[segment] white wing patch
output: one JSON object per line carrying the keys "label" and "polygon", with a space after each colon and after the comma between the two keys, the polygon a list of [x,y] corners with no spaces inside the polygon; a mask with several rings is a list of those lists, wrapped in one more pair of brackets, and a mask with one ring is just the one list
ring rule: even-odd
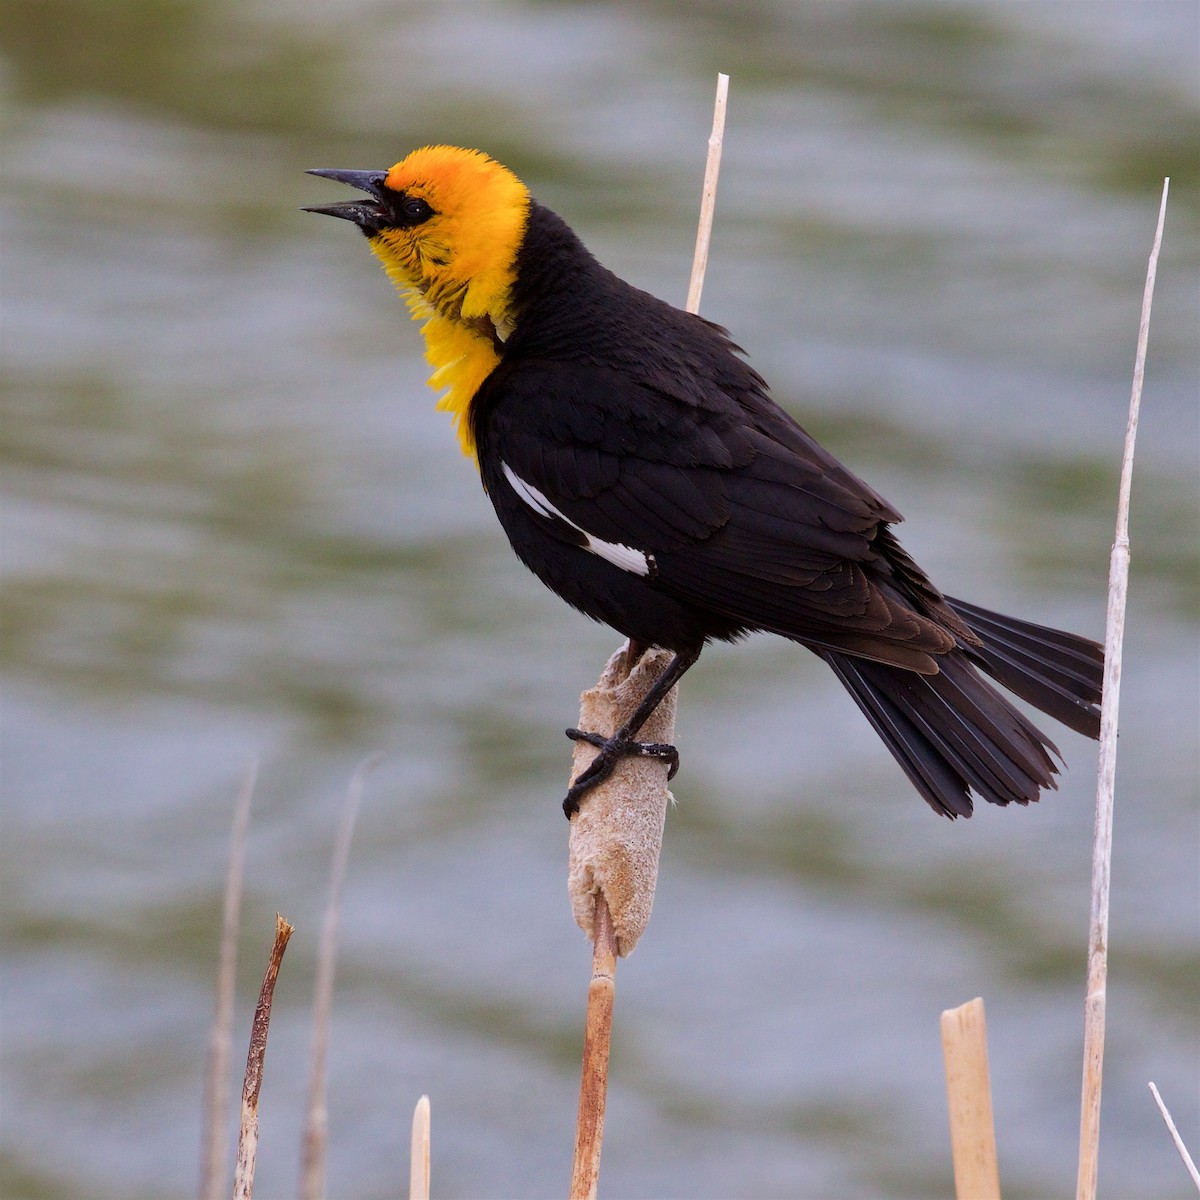
{"label": "white wing patch", "polygon": [[649,576],[655,571],[656,565],[652,555],[625,545],[605,541],[589,533],[558,510],[537,488],[521,479],[506,463],[501,463],[504,474],[518,496],[534,511],[540,516],[561,521],[577,531],[585,540],[584,549],[606,560],[621,569],[642,576]]}

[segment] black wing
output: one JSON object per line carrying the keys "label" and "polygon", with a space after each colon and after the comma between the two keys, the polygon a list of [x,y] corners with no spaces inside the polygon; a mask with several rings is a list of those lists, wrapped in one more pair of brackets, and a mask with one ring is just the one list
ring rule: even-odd
{"label": "black wing", "polygon": [[476,428],[486,487],[513,492],[494,501],[518,552],[538,571],[513,531],[513,495],[547,533],[585,553],[616,546],[643,555],[646,570],[609,552],[610,567],[640,575],[639,584],[721,621],[731,630],[763,628],[815,646],[839,649],[926,672],[937,669],[929,655],[945,653],[965,630],[886,530],[900,515],[831,456],[767,397],[748,367],[740,394],[680,395],[631,379],[627,370],[562,360],[503,363],[477,396]]}

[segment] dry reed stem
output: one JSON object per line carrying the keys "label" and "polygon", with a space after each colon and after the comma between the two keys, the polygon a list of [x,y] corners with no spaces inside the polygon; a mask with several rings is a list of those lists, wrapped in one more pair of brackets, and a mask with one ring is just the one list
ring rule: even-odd
{"label": "dry reed stem", "polygon": [[596,901],[592,976],[589,987],[574,1158],[569,1200],[596,1200],[606,1105],[607,1078],[615,993],[616,941],[607,903],[602,892]]}
{"label": "dry reed stem", "polygon": [[699,313],[701,298],[709,253],[723,140],[729,81],[729,75],[718,74],[712,131],[710,135],[702,193],[698,231],[685,311]]}
{"label": "dry reed stem", "polygon": [[230,848],[224,895],[216,998],[213,1022],[210,1033],[204,1092],[204,1129],[201,1146],[200,1200],[220,1200],[226,1189],[226,1122],[228,1111],[227,1093],[236,979],[237,938],[244,879],[245,848],[251,804],[257,777],[257,762],[256,758],[248,764],[235,804],[230,839]]}
{"label": "dry reed stem", "polygon": [[[596,893],[593,914],[593,966],[585,1022],[585,1038],[575,1150],[570,1193],[571,1200],[596,1197],[606,1102],[608,1065],[615,989],[615,969],[618,944],[605,892],[601,887]],[[690,312],[698,312],[709,251],[726,111],[729,76],[718,74],[712,131],[709,141],[696,246],[686,308]],[[649,901],[641,905],[648,920],[656,878],[662,831],[660,823],[653,850],[653,869],[635,872],[649,883]],[[661,772],[662,811],[665,815],[666,791],[665,772]],[[572,822],[573,833],[580,823],[578,815]],[[617,779],[608,780],[610,791]],[[581,728],[590,728],[581,717]],[[637,760],[621,766],[637,766]],[[677,689],[669,697],[673,702]],[[673,724],[673,707],[669,714]]]}
{"label": "dry reed stem", "polygon": [[409,1200],[429,1200],[430,1194],[431,1159],[431,1123],[430,1100],[428,1095],[422,1095],[415,1107],[412,1125],[411,1144]]}
{"label": "dry reed stem", "polygon": [[234,1200],[251,1200],[258,1138],[258,1106],[265,1061],[265,1053],[274,989],[284,952],[294,927],[277,913],[275,936],[254,1015],[243,1085],[240,1130],[235,1171]]}
{"label": "dry reed stem", "polygon": [[1000,1192],[988,1063],[984,1003],[980,997],[941,1014],[941,1024],[956,1195],[959,1200],[1000,1200]]}
{"label": "dry reed stem", "polygon": [[336,958],[341,899],[352,838],[367,776],[382,756],[377,753],[364,760],[355,771],[348,786],[331,864],[328,898],[318,951],[314,989],[311,1071],[302,1154],[300,1193],[302,1200],[319,1200],[322,1194],[328,1126],[326,1091],[329,1031]]}
{"label": "dry reed stem", "polygon": [[1120,482],[1115,536],[1110,562],[1096,808],[1094,831],[1087,978],[1077,1200],[1095,1200],[1098,1174],[1099,1133],[1105,1029],[1109,907],[1118,720],[1124,626],[1130,555],[1128,525],[1133,461],[1143,382],[1153,293],[1169,189],[1169,178],[1164,183],[1156,229],[1146,273]]}
{"label": "dry reed stem", "polygon": [[1148,1086],[1159,1109],[1162,1117],[1173,1140],[1183,1162],[1190,1175],[1198,1193],[1200,1193],[1200,1174],[1182,1139],[1167,1107],[1154,1083],[1150,1082]]}

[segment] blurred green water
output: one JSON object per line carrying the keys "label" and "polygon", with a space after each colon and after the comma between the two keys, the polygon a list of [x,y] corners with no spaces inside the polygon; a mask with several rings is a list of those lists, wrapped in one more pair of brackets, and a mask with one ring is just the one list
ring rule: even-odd
{"label": "blurred green water", "polygon": [[[1184,1194],[1144,1082],[1156,1078],[1183,1129],[1196,1129],[1197,779],[1197,55],[1200,9],[1191,3],[742,5],[452,4],[40,3],[0,10],[4,62],[2,531],[4,884],[2,1195],[49,1197],[190,1195],[229,806],[247,755],[261,758],[245,922],[244,1025],[275,908],[297,920],[272,1037],[259,1194],[292,1192],[312,961],[337,802],[354,764],[376,746],[391,752],[371,783],[348,896],[332,1065],[330,1195],[392,1195],[409,1099],[435,1096],[435,1187],[464,1195],[558,1195],[567,1176],[585,952],[562,897],[564,728],[615,639],[564,609],[515,564],[429,390],[415,330],[357,239],[295,210],[325,195],[304,167],[384,165],[431,139],[481,145],[511,163],[614,269],[663,296],[683,296],[715,70],[734,76],[729,139],[705,313],[730,326],[784,403],[907,514],[906,543],[948,589],[1097,635],[1137,311],[1162,174],[1174,177],[1138,463],[1113,912],[1113,970],[1102,1184],[1115,1196]],[[950,1191],[935,1017],[974,993],[988,998],[1006,1197],[1063,1193],[1073,1177],[1090,831],[1091,747],[1067,734],[1063,791],[1034,813],[987,812],[954,827],[929,815],[820,665],[762,640],[712,652],[688,683],[680,725],[684,755],[652,932],[623,973],[604,1183],[608,1195],[894,1197]]]}

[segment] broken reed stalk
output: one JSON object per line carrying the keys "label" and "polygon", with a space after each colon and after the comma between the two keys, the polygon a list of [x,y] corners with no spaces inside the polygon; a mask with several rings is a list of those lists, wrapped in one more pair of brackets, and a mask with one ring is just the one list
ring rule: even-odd
{"label": "broken reed stalk", "polygon": [[1098,1174],[1099,1132],[1105,1028],[1109,905],[1118,720],[1124,626],[1130,555],[1128,528],[1132,472],[1154,287],[1169,189],[1169,178],[1163,186],[1157,225],[1147,267],[1121,473],[1115,536],[1110,561],[1098,774],[1093,849],[1079,1155],[1076,1200],[1095,1200]]}
{"label": "broken reed stalk", "polygon": [[[629,953],[644,929],[652,907],[668,797],[666,767],[659,759],[625,759],[610,779],[590,792],[571,823],[568,888],[576,921],[593,939],[593,973],[589,986],[579,1104],[570,1195],[571,1200],[589,1200],[596,1196],[602,1143],[615,986],[616,956]],[[596,687],[583,695],[579,727],[610,735],[623,725],[671,660],[667,652],[650,649],[636,662],[629,661],[631,645],[611,657]],[[687,303],[688,312],[698,312],[709,251],[730,78],[719,73],[702,195],[700,218]],[[638,734],[649,741],[673,742],[676,689],[672,690]],[[575,743],[573,779],[590,762],[595,750],[585,743]]]}
{"label": "broken reed stalk", "polygon": [[1154,1083],[1150,1082],[1148,1086],[1180,1156],[1191,1177],[1196,1189],[1200,1194],[1200,1174],[1183,1141],[1167,1107]]}
{"label": "broken reed stalk", "polygon": [[1000,1193],[988,1061],[984,1004],[980,997],[940,1014],[956,1195],[959,1200],[1000,1200]]}
{"label": "broken reed stalk", "polygon": [[251,1200],[258,1138],[258,1106],[265,1061],[265,1053],[274,989],[284,952],[294,927],[277,913],[275,936],[254,1015],[243,1085],[240,1129],[235,1171],[234,1200]]}
{"label": "broken reed stalk", "polygon": [[341,899],[351,842],[367,776],[381,756],[375,753],[359,764],[348,786],[331,864],[328,898],[318,951],[314,991],[311,1070],[305,1128],[303,1139],[300,1193],[302,1200],[319,1200],[322,1195],[328,1126],[326,1095],[328,1045]]}
{"label": "broken reed stalk", "polygon": [[430,1200],[431,1152],[431,1124],[430,1101],[428,1095],[422,1095],[415,1107],[412,1125],[411,1143],[409,1200]]}
{"label": "broken reed stalk", "polygon": [[201,1146],[200,1200],[219,1200],[226,1193],[226,1121],[228,1109],[227,1093],[236,979],[237,938],[244,879],[245,849],[251,803],[257,778],[257,759],[252,759],[247,768],[235,804],[230,841],[230,848],[224,895],[215,1009],[210,1036],[204,1088],[204,1129]]}

